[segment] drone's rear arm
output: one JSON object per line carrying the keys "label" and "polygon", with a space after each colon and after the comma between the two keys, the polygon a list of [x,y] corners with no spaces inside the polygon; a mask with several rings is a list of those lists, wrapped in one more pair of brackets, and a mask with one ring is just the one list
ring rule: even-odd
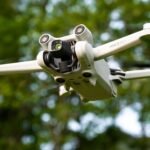
{"label": "drone's rear arm", "polygon": [[119,81],[116,83],[122,83],[122,81],[127,80],[139,79],[146,78],[150,78],[150,69],[144,69],[142,70],[132,70],[128,71],[116,70],[113,71],[113,74],[111,74],[112,76],[111,77],[113,81]]}
{"label": "drone's rear arm", "polygon": [[16,74],[14,73],[25,73],[37,71],[42,71],[43,69],[38,65],[36,60],[31,60],[33,61],[28,61],[15,63],[5,64],[0,65],[0,75],[12,74],[12,73]]}
{"label": "drone's rear arm", "polygon": [[137,70],[127,71],[125,72],[125,76],[122,78],[126,80],[134,79],[145,78],[149,78],[150,76],[150,69],[145,69],[143,70]]}

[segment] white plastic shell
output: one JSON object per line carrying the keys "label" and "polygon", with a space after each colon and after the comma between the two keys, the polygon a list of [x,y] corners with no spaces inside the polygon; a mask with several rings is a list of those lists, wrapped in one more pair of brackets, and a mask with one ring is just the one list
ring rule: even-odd
{"label": "white plastic shell", "polygon": [[74,30],[73,31],[73,32],[75,35],[78,41],[86,41],[90,43],[91,44],[93,44],[93,37],[91,32],[85,25],[81,24],[77,26],[76,26]]}

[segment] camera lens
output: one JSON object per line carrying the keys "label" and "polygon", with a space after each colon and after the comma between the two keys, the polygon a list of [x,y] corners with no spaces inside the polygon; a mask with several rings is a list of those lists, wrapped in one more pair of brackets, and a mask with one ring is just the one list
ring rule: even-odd
{"label": "camera lens", "polygon": [[57,77],[59,78],[56,78],[56,82],[57,82],[61,84],[65,82],[65,79],[61,77]]}
{"label": "camera lens", "polygon": [[60,50],[62,47],[61,43],[56,43],[55,48],[55,50]]}
{"label": "camera lens", "polygon": [[52,50],[57,51],[62,49],[62,41],[60,40],[56,40],[52,42]]}

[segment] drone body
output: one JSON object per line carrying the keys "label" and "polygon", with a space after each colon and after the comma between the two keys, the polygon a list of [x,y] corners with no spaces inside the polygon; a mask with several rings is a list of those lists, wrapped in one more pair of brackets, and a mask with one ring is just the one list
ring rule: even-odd
{"label": "drone body", "polygon": [[146,77],[150,77],[150,70],[141,70],[129,71],[125,72],[117,69],[111,69],[107,63],[104,59],[109,56],[133,46],[139,44],[144,40],[150,40],[150,24],[148,23],[144,25],[143,30],[132,34],[122,38],[100,46],[93,48],[93,39],[92,35],[90,31],[86,26],[82,24],[75,27],[72,34],[63,37],[57,38],[53,37],[49,34],[44,34],[39,38],[39,42],[42,47],[42,49],[37,56],[36,60],[7,64],[0,65],[0,74],[2,75],[14,73],[19,73],[40,71],[44,71],[48,73],[54,77],[55,81],[59,83],[60,87],[60,95],[62,95],[74,91],[78,93],[80,97],[89,101],[92,100],[104,99],[117,96],[116,83],[120,83],[125,79],[130,79]]}

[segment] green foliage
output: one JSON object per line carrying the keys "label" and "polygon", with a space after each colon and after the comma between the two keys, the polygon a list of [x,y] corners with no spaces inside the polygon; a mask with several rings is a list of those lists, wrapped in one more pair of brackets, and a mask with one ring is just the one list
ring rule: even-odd
{"label": "green foliage", "polygon": [[[84,150],[97,150],[101,149],[112,150],[148,150],[150,147],[150,139],[146,136],[145,129],[145,125],[150,123],[150,117],[149,112],[150,108],[149,101],[150,94],[149,89],[149,79],[127,82],[120,86],[119,93],[120,97],[116,99],[86,103],[82,103],[76,94],[63,98],[58,96],[58,86],[49,75],[42,73],[33,73],[31,74],[4,76],[0,76],[0,149],[13,150],[44,149],[47,145],[52,146],[54,150],[71,150],[75,149]],[[10,62],[34,59],[40,49],[38,42],[39,36],[45,32],[49,32],[55,36],[61,36],[68,34],[68,30],[81,23],[86,24],[93,33],[95,44],[104,43],[134,32],[140,29],[145,22],[149,22],[150,17],[149,10],[149,0],[116,1],[106,0],[87,0],[64,0],[60,1],[56,0],[25,0],[14,0],[13,2],[9,0],[0,1],[0,34],[1,38],[0,45],[0,63],[6,63]],[[139,113],[141,126],[143,130],[143,137],[134,137],[123,132],[115,124],[115,120],[119,112],[127,106],[131,106]],[[145,61],[149,62],[149,58],[150,54],[149,47],[140,46],[128,51],[116,55],[115,59],[123,66],[128,62],[137,61]],[[100,119],[111,118],[112,122],[105,130],[94,121]],[[86,116],[92,116],[93,120],[85,123],[83,121]],[[133,106],[138,103],[141,109],[139,109]],[[107,39],[100,35],[108,35]],[[120,27],[116,27],[116,23],[119,23]]]}

